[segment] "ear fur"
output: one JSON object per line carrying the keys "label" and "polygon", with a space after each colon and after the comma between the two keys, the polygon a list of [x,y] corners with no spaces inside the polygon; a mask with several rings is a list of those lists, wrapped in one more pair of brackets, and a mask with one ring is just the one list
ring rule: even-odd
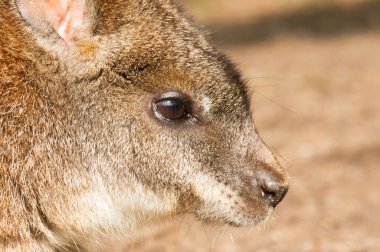
{"label": "ear fur", "polygon": [[73,43],[73,40],[83,27],[83,22],[86,6],[86,0],[16,0],[17,7],[23,18],[31,25],[35,28],[41,31],[45,31],[52,28],[68,45]]}

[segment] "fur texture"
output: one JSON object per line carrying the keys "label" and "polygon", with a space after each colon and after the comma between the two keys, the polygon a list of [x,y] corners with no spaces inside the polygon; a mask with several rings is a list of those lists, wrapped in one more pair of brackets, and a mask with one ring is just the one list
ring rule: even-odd
{"label": "fur texture", "polygon": [[[273,209],[263,197],[257,181],[258,174],[271,174],[283,187],[288,186],[285,173],[258,135],[253,125],[247,89],[238,72],[226,57],[207,42],[201,32],[192,24],[171,0],[118,0],[108,1],[92,0],[85,3],[81,22],[71,30],[57,32],[57,27],[40,13],[35,17],[24,1],[0,0],[0,250],[13,251],[100,250],[107,244],[121,240],[140,227],[181,213],[193,213],[202,220],[231,224],[235,226],[255,224],[265,220]],[[200,119],[197,123],[168,124],[159,120],[151,114],[151,96],[171,90],[181,92],[190,97]]]}

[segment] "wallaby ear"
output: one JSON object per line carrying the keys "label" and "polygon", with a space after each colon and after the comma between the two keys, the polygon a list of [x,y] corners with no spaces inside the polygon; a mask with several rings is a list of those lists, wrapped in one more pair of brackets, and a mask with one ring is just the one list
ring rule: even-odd
{"label": "wallaby ear", "polygon": [[16,4],[21,14],[26,21],[34,27],[42,31],[43,31],[52,27],[67,44],[71,44],[76,35],[81,29],[83,25],[83,19],[86,7],[85,0],[16,0]]}

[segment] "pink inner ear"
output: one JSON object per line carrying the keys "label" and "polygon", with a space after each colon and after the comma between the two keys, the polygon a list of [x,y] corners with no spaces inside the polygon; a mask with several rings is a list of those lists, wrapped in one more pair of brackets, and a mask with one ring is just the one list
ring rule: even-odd
{"label": "pink inner ear", "polygon": [[72,0],[62,0],[62,2],[65,2],[64,8],[64,12],[62,14],[59,18],[58,22],[54,24],[54,28],[61,37],[65,40],[67,44],[73,43],[73,38],[75,37],[77,32],[79,32],[82,26],[84,13],[84,0],[70,1]]}
{"label": "pink inner ear", "polygon": [[75,37],[82,27],[85,5],[85,0],[16,0],[17,5],[21,13],[25,20],[38,29],[44,29],[43,25],[47,23],[60,35],[67,44],[72,44]]}

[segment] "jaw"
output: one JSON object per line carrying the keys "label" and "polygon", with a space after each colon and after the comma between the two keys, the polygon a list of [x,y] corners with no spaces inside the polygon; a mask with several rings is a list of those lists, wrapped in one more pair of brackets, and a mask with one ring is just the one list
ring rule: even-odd
{"label": "jaw", "polygon": [[255,226],[267,221],[270,217],[273,211],[273,208],[268,206],[264,206],[250,210],[246,209],[237,209],[235,210],[233,206],[211,206],[204,205],[195,211],[194,210],[194,215],[202,221],[208,223],[214,223],[224,225],[228,225],[234,227]]}

